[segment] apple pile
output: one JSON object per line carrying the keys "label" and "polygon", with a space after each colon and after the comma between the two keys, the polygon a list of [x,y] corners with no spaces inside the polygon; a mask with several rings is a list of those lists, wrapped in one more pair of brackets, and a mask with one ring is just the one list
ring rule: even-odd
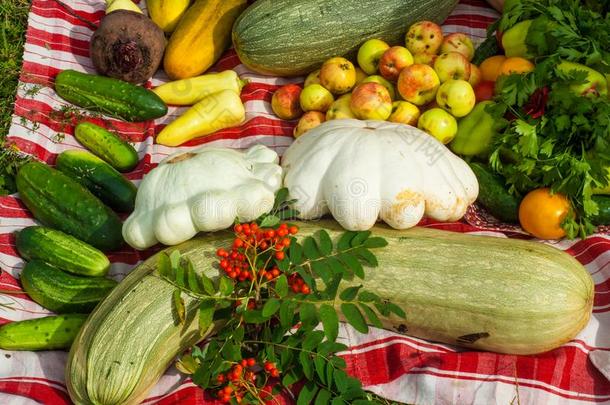
{"label": "apple pile", "polygon": [[455,33],[444,36],[440,26],[430,21],[423,21],[412,24],[405,37],[405,46],[391,46],[379,39],[368,40],[360,48],[357,55],[357,66],[345,57],[335,57],[328,60],[317,70],[308,75],[303,87],[293,84],[283,86],[274,93],[272,100],[272,109],[279,118],[290,120],[300,118],[293,134],[297,137],[327,120],[352,118],[366,120],[385,120],[419,127],[447,145],[455,136],[458,128],[456,119],[467,115],[475,106],[476,98],[473,88],[481,81],[481,72],[478,67],[470,62],[474,54],[474,47],[469,37],[463,33]]}

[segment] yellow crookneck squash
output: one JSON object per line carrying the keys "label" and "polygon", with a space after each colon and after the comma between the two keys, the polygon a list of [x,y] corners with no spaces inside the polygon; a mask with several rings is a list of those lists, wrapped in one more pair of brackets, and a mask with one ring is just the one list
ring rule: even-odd
{"label": "yellow crookneck squash", "polygon": [[164,61],[164,70],[171,79],[182,79],[200,75],[212,66],[220,57],[230,44],[232,27],[234,22],[247,5],[247,0],[196,0],[194,4],[185,12],[172,35],[167,46]]}

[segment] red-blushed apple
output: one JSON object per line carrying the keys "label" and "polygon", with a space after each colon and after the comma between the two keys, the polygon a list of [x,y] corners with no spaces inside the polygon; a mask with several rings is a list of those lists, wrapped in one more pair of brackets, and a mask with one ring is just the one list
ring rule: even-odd
{"label": "red-blushed apple", "polygon": [[444,38],[440,48],[440,53],[442,54],[452,52],[457,52],[461,54],[470,62],[474,55],[475,50],[472,42],[470,38],[466,34],[462,33],[453,33],[444,37]]}
{"label": "red-blushed apple", "polygon": [[390,82],[381,76],[379,75],[372,75],[364,79],[362,83],[368,83],[372,82],[380,84],[384,86],[388,91],[393,102],[396,98],[396,92],[394,84]]}
{"label": "red-blushed apple", "polygon": [[358,119],[365,120],[387,120],[392,111],[392,102],[388,91],[383,85],[376,83],[371,82],[367,83],[363,83],[356,87],[352,93],[350,104],[351,110]]}
{"label": "red-blushed apple", "polygon": [[280,88],[273,94],[272,101],[272,108],[275,114],[281,119],[290,120],[298,118],[303,114],[303,110],[301,109],[300,102],[301,87],[295,84],[288,84]]}
{"label": "red-blushed apple", "polygon": [[357,56],[357,61],[360,68],[368,75],[372,75],[377,74],[379,62],[383,54],[390,46],[384,41],[377,39],[370,39],[363,44],[359,49]]}
{"label": "red-blushed apple", "polygon": [[357,118],[351,110],[350,104],[351,100],[351,93],[340,96],[337,100],[335,100],[329,109],[326,114],[326,120],[347,119],[352,119]]}
{"label": "red-blushed apple", "polygon": [[495,82],[491,81],[485,81],[485,80],[478,83],[473,89],[475,93],[476,101],[477,102],[492,100],[494,96],[495,86]]}
{"label": "red-blushed apple", "polygon": [[307,87],[313,84],[320,84],[320,69],[317,69],[309,74],[306,78],[304,85],[304,87]]}
{"label": "red-blushed apple", "polygon": [[357,85],[363,82],[367,77],[367,75],[361,68],[357,67],[355,68],[356,72],[356,80],[355,85]]}
{"label": "red-blushed apple", "polygon": [[435,61],[438,56],[437,54],[423,53],[419,53],[421,54],[417,54],[413,55],[415,65],[416,64],[425,64],[430,66],[433,67]]}
{"label": "red-blushed apple", "polygon": [[405,38],[406,47],[413,55],[422,53],[437,54],[443,40],[443,35],[441,27],[436,23],[429,21],[420,21],[410,26]]}
{"label": "red-blushed apple", "polygon": [[315,111],[326,112],[335,99],[329,90],[319,84],[313,84],[305,87],[300,94],[300,104],[303,111]]}
{"label": "red-blushed apple", "polygon": [[316,127],[325,122],[326,118],[324,113],[317,111],[308,111],[301,117],[294,130],[293,136],[297,138],[305,133],[310,130]]}
{"label": "red-blushed apple", "polygon": [[433,136],[445,145],[451,142],[457,133],[458,126],[455,118],[451,114],[440,108],[433,108],[423,113],[418,120],[418,128]]}
{"label": "red-blushed apple", "polygon": [[388,120],[388,121],[397,123],[401,123],[413,126],[416,126],[420,115],[420,109],[415,105],[406,101],[395,101],[392,106],[392,112]]}
{"label": "red-blushed apple", "polygon": [[474,91],[472,87],[467,81],[461,80],[448,80],[440,85],[436,97],[436,101],[440,107],[452,114],[455,117],[464,117],[472,110],[476,102],[476,99]]}
{"label": "red-blushed apple", "polygon": [[476,65],[471,63],[471,72],[470,77],[468,81],[471,85],[471,86],[475,87],[482,79],[482,75],[481,71]]}
{"label": "red-blushed apple", "polygon": [[414,62],[412,54],[404,47],[400,46],[394,46],[390,48],[383,54],[379,64],[379,70],[382,76],[386,79],[394,82],[397,80],[400,73],[404,68],[413,64]]}
{"label": "red-blushed apple", "polygon": [[356,82],[356,71],[354,65],[348,60],[342,57],[334,57],[324,62],[320,71],[320,84],[334,94],[344,94],[350,91],[354,86]]}
{"label": "red-blushed apple", "polygon": [[441,82],[453,79],[456,80],[469,80],[471,73],[471,63],[461,54],[457,52],[450,52],[440,55],[435,61],[434,68]]}
{"label": "red-blushed apple", "polygon": [[399,76],[397,84],[398,91],[403,99],[419,106],[423,106],[434,99],[438,88],[440,84],[439,78],[433,68],[427,65],[421,64],[414,64],[404,69]]}

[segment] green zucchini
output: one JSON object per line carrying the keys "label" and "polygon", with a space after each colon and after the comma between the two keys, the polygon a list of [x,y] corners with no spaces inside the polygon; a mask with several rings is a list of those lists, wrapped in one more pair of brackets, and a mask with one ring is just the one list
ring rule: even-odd
{"label": "green zucchini", "polygon": [[74,274],[88,276],[105,276],[110,268],[110,261],[101,251],[69,235],[57,230],[40,226],[31,226],[23,229],[16,234],[16,246],[19,253],[25,260],[39,259],[51,265]]}
{"label": "green zucchini", "polygon": [[[381,316],[386,328],[422,338],[466,347],[471,350],[483,350],[514,354],[531,354],[545,352],[566,343],[580,332],[590,319],[594,295],[594,284],[587,270],[573,257],[551,246],[523,240],[470,235],[417,227],[404,231],[375,226],[371,233],[387,239],[388,247],[374,250],[379,262],[379,269],[368,269],[364,281],[356,279],[346,285],[364,285],[366,289],[399,305],[407,314],[406,319]],[[178,354],[223,326],[219,323],[203,334],[198,331],[198,300],[184,294],[185,323],[177,323],[172,297],[176,287],[158,275],[159,256],[152,256],[129,274],[93,312],[81,330],[71,349],[66,371],[68,391],[76,404],[139,404]],[[195,269],[214,279],[220,276],[214,251],[220,246],[229,246],[236,235],[226,231],[206,234],[166,250],[167,255],[176,250],[192,261]],[[344,231],[335,221],[317,221],[313,223],[299,223],[299,239],[326,229],[335,243]]]}
{"label": "green zucchini", "polygon": [[489,213],[499,220],[510,223],[518,223],[519,219],[518,212],[521,198],[509,193],[504,182],[501,177],[491,172],[484,164],[473,162],[469,164],[479,183],[479,193],[477,200]]}
{"label": "green zucchini", "polygon": [[598,214],[591,218],[592,223],[597,226],[610,225],[610,196],[606,195],[593,195],[592,199],[598,206]]}
{"label": "green zucchini", "polygon": [[74,339],[87,318],[87,314],[66,314],[68,315],[51,316],[15,322],[13,322],[0,326],[0,349],[13,351],[22,350],[31,351],[69,349]]}
{"label": "green zucchini", "polygon": [[137,190],[136,186],[110,165],[101,159],[89,152],[80,150],[68,150],[63,152],[57,157],[56,164],[56,168],[67,175],[75,179],[82,184],[90,191],[107,205],[116,210],[122,212],[133,212]]}
{"label": "green zucchini", "polygon": [[23,288],[31,299],[47,309],[57,313],[88,313],[117,285],[117,281],[101,277],[83,277],[72,275],[39,260],[32,260],[26,264],[21,273],[20,278]]}
{"label": "green zucchini", "polygon": [[103,76],[93,75],[71,70],[66,70],[59,73],[55,80],[55,90],[60,97],[80,107],[132,122],[146,121],[164,116],[167,112],[167,106],[155,93],[143,87],[134,85],[120,80]]}
{"label": "green zucchini", "polygon": [[256,72],[282,76],[294,76],[307,74],[320,67],[323,62],[331,57],[342,56],[352,57],[363,42],[373,38],[381,39],[393,45],[404,45],[406,31],[414,23],[421,20],[430,20],[441,24],[457,4],[458,0],[345,0],[338,2],[330,2],[326,0],[258,0],[242,13],[234,25],[232,34],[234,47],[242,63]]}
{"label": "green zucchini", "polygon": [[139,159],[138,155],[134,147],[113,133],[90,122],[82,122],[77,125],[75,129],[75,136],[77,140],[94,154],[102,159],[121,172],[128,172],[134,169],[138,163]]}
{"label": "green zucchini", "polygon": [[59,171],[39,162],[30,162],[21,167],[16,177],[16,184],[21,199],[36,219],[44,225],[63,231],[101,250],[115,250],[123,244],[122,231],[122,223],[119,217],[81,184]]}

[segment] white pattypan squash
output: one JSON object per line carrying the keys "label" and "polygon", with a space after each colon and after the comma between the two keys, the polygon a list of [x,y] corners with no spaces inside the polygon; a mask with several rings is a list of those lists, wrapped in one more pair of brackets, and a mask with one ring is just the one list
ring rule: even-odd
{"label": "white pattypan squash", "polygon": [[257,145],[244,152],[225,148],[203,147],[191,152],[174,154],[165,159],[154,169],[144,177],[137,194],[134,211],[125,222],[123,228],[123,235],[128,244],[137,249],[142,249],[152,246],[158,242],[168,245],[175,245],[190,239],[200,231],[214,231],[230,227],[236,218],[242,221],[252,221],[272,209],[276,191],[281,187],[282,173],[277,153],[264,146]]}
{"label": "white pattypan squash", "polygon": [[395,229],[404,229],[415,226],[424,215],[439,221],[452,221],[460,219],[465,213],[468,206],[476,200],[478,193],[478,181],[468,165],[432,136],[414,127],[380,121],[362,121],[349,119],[326,122],[297,139],[286,151],[282,159],[282,166],[284,170],[284,186],[288,188],[302,219],[315,219],[329,213],[347,230],[365,230],[370,228],[380,219]]}

